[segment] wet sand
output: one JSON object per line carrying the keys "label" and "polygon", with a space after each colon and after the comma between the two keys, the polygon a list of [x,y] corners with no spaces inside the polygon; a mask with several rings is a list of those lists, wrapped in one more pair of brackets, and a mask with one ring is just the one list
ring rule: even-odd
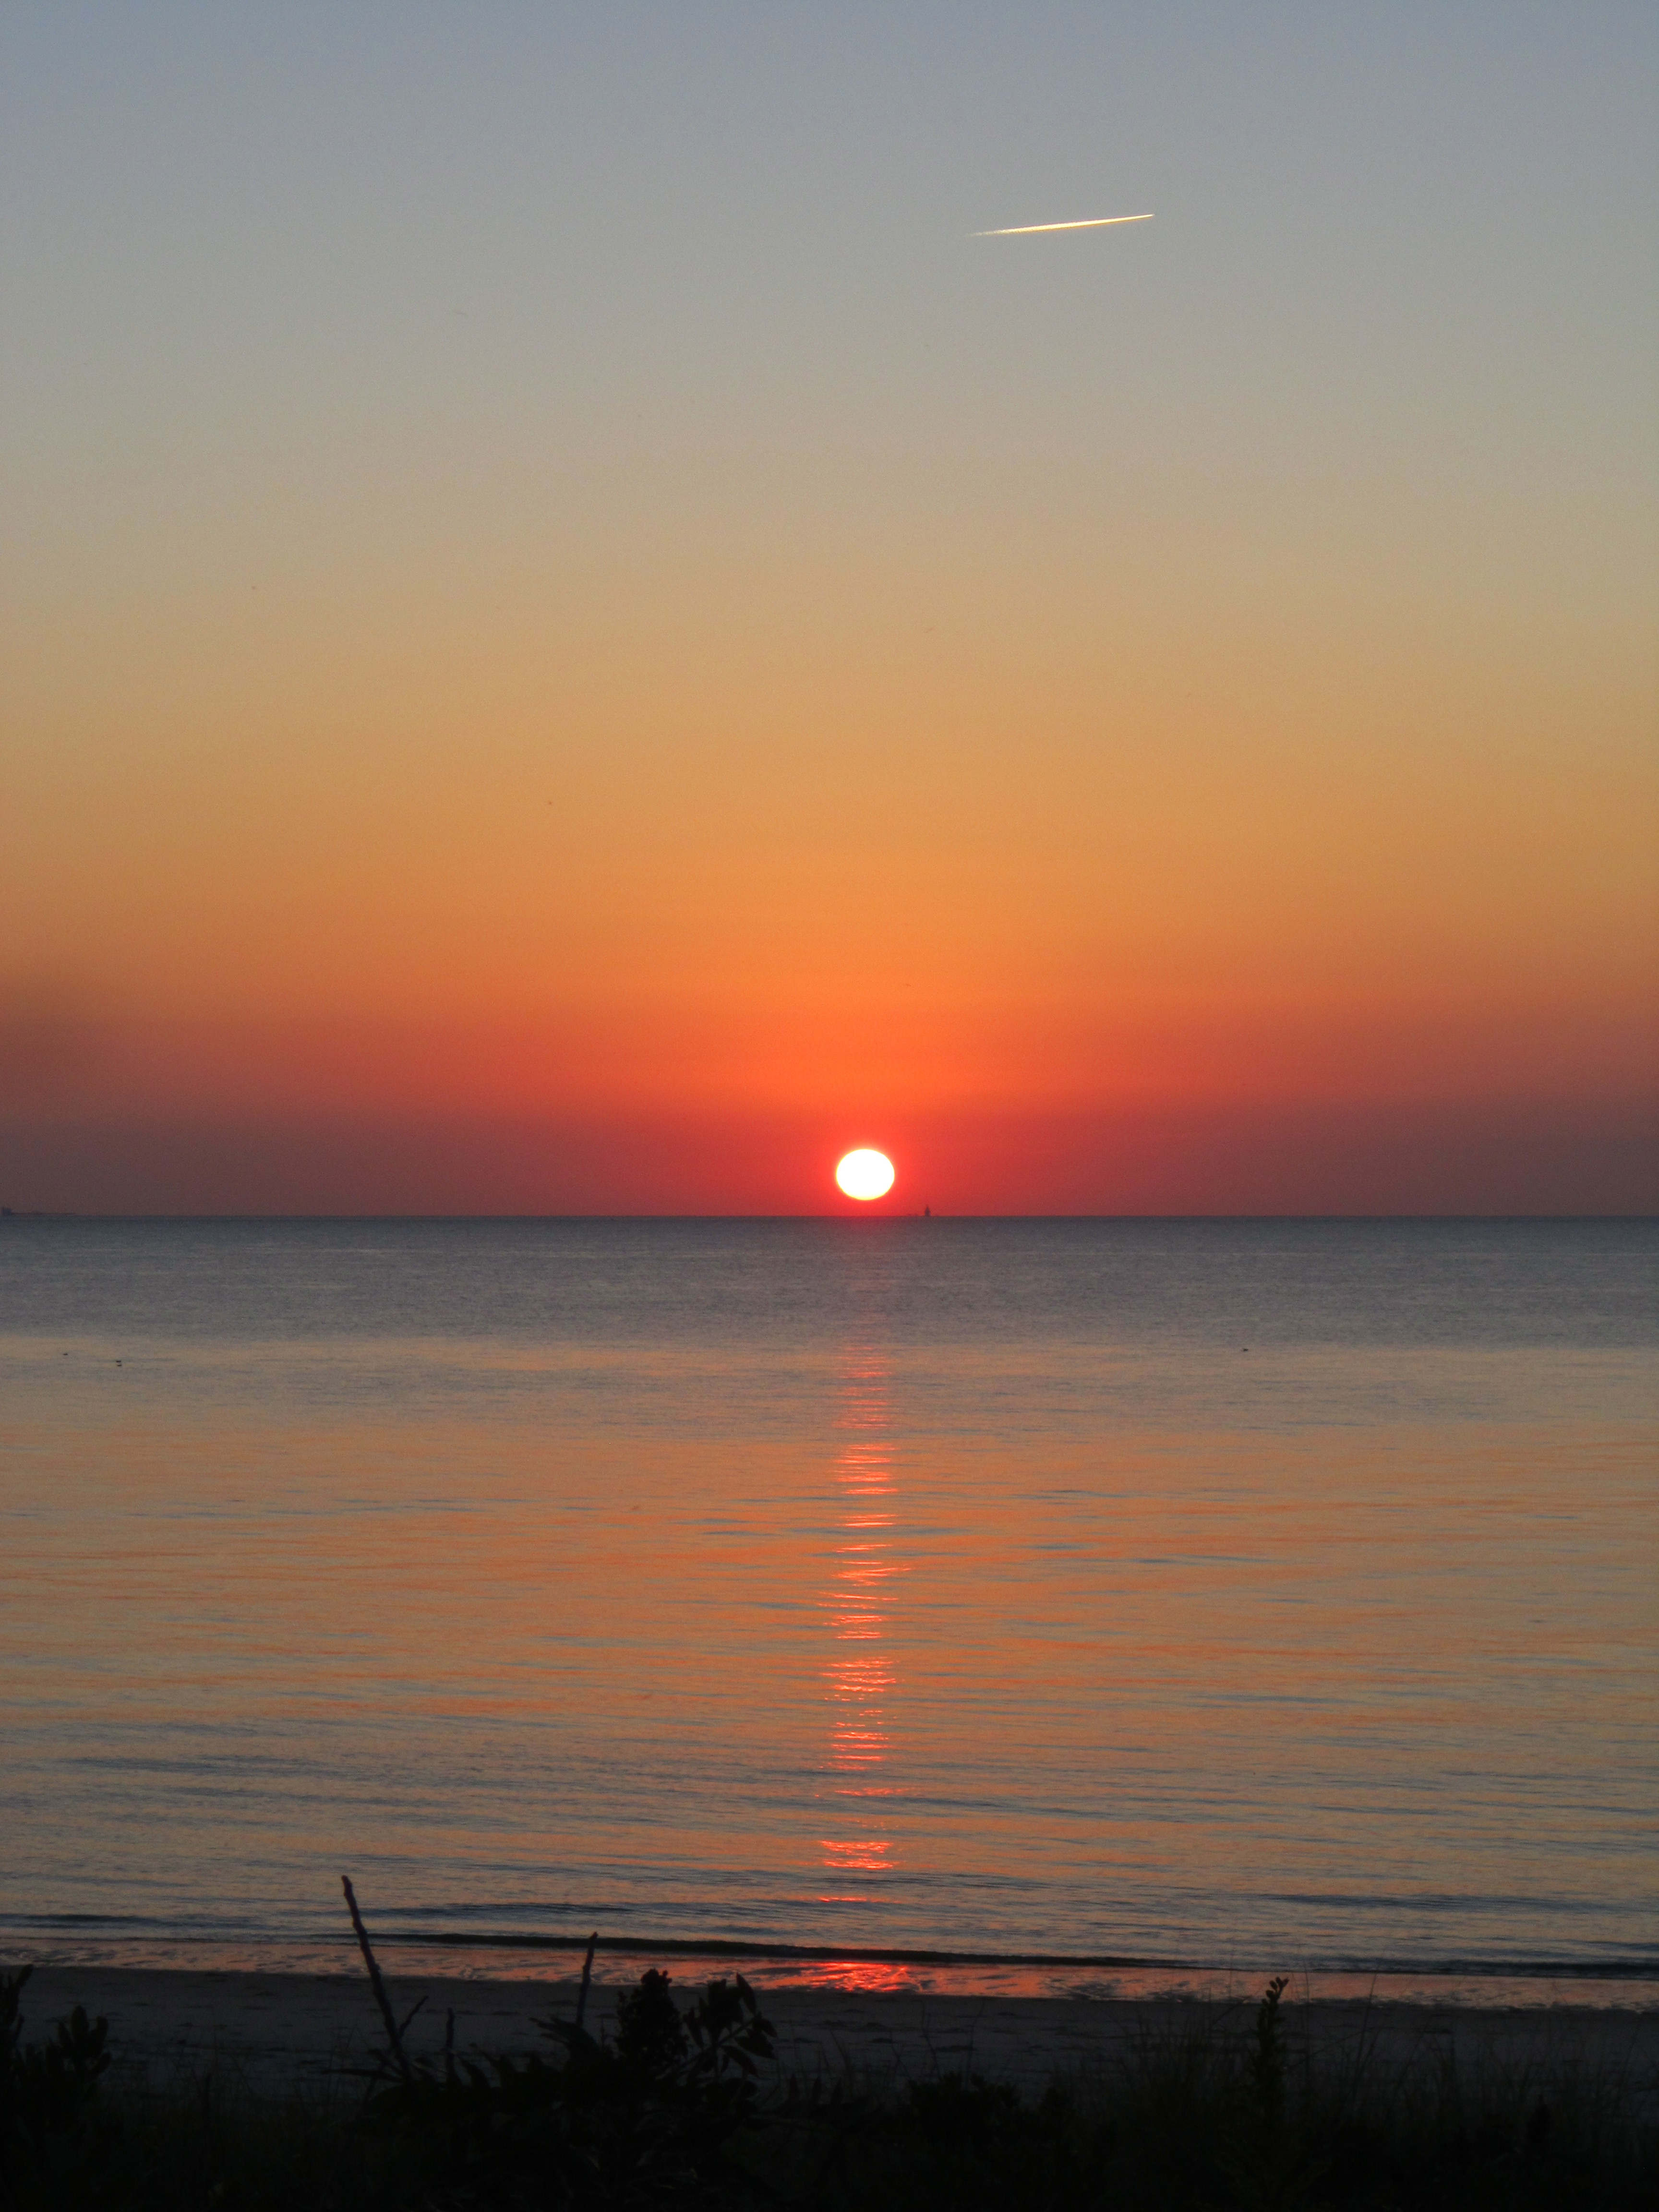
{"label": "wet sand", "polygon": [[[1086,2076],[1133,2059],[1138,2050],[1199,2035],[1248,2037],[1254,2020],[1254,1993],[1230,2001],[985,1996],[786,1987],[761,1991],[762,2007],[776,2028],[780,2072],[890,2082],[962,2069],[1039,2089],[1055,2076]],[[116,2081],[162,2089],[208,2074],[263,2094],[328,2089],[356,2096],[358,2069],[372,2067],[385,2039],[364,1976],[78,1966],[39,1966],[23,1995],[27,2035],[33,2039],[77,2004],[109,2019]],[[1639,2105],[1659,2105],[1659,2011],[1559,2006],[1501,2008],[1338,1999],[1297,2002],[1292,1991],[1285,2010],[1291,2041],[1330,2063],[1362,2054],[1391,2069],[1457,2064],[1546,2080],[1571,2072],[1620,2082]],[[537,2021],[574,2014],[576,1981],[485,1979],[392,1972],[386,1980],[399,2019],[424,1999],[406,2034],[411,2054],[440,2051],[452,2009],[455,2049],[462,2055],[525,2052],[543,2043]],[[589,1998],[588,2025],[606,2027],[628,1984],[596,1984]],[[682,1995],[699,1986],[693,1976],[675,1974]]]}

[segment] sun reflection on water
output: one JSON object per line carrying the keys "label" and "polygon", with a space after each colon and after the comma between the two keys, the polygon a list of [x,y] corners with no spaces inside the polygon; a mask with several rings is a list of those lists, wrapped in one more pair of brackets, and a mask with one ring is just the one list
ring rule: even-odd
{"label": "sun reflection on water", "polygon": [[839,1509],[830,1581],[822,1602],[833,1650],[823,1674],[830,1719],[820,1796],[832,1814],[836,1834],[818,1838],[823,1869],[846,1886],[823,1894],[821,1903],[863,1904],[872,1900],[871,1881],[893,1871],[893,1849],[885,1804],[894,1793],[884,1775],[892,1750],[887,1707],[896,1686],[888,1636],[889,1585],[900,1569],[891,1554],[894,1492],[888,1362],[877,1352],[860,1351],[851,1355],[842,1377],[842,1401],[837,1425],[850,1433],[833,1465]]}

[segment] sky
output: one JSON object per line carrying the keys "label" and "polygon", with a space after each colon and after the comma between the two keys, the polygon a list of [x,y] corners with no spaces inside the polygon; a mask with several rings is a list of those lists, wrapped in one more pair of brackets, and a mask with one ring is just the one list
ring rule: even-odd
{"label": "sky", "polygon": [[[885,1210],[981,1212],[1632,1212],[1658,1200],[1659,700],[1659,19],[1647,5],[910,4],[124,4],[8,0],[0,21],[0,241],[6,404],[0,429],[0,1201],[82,1212],[836,1212],[838,1153],[878,1144],[900,1170]],[[987,228],[1147,211],[1152,222],[1012,239]]]}

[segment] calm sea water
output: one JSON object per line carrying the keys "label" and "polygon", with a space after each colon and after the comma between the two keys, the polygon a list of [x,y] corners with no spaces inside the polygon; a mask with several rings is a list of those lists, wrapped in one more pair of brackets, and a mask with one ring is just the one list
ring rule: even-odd
{"label": "calm sea water", "polygon": [[148,1942],[263,1959],[337,1928],[337,1874],[351,1871],[380,1926],[477,1934],[568,1932],[1351,1968],[1658,1961],[1659,1697],[1659,1230],[1651,1223],[611,1222],[120,1223],[9,1220],[0,1225],[0,1717],[5,1811],[0,1943],[136,1956]]}

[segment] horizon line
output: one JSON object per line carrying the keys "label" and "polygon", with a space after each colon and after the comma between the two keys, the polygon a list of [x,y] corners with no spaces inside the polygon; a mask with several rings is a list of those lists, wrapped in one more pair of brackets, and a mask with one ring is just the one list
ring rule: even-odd
{"label": "horizon line", "polygon": [[0,1206],[0,1220],[14,1223],[785,1223],[891,1221],[1220,1224],[1517,1223],[1659,1222],[1659,1208],[1591,1211],[1192,1212],[971,1212],[864,1206],[858,1212],[839,1210],[807,1212],[515,1212],[296,1211],[126,1212]]}

